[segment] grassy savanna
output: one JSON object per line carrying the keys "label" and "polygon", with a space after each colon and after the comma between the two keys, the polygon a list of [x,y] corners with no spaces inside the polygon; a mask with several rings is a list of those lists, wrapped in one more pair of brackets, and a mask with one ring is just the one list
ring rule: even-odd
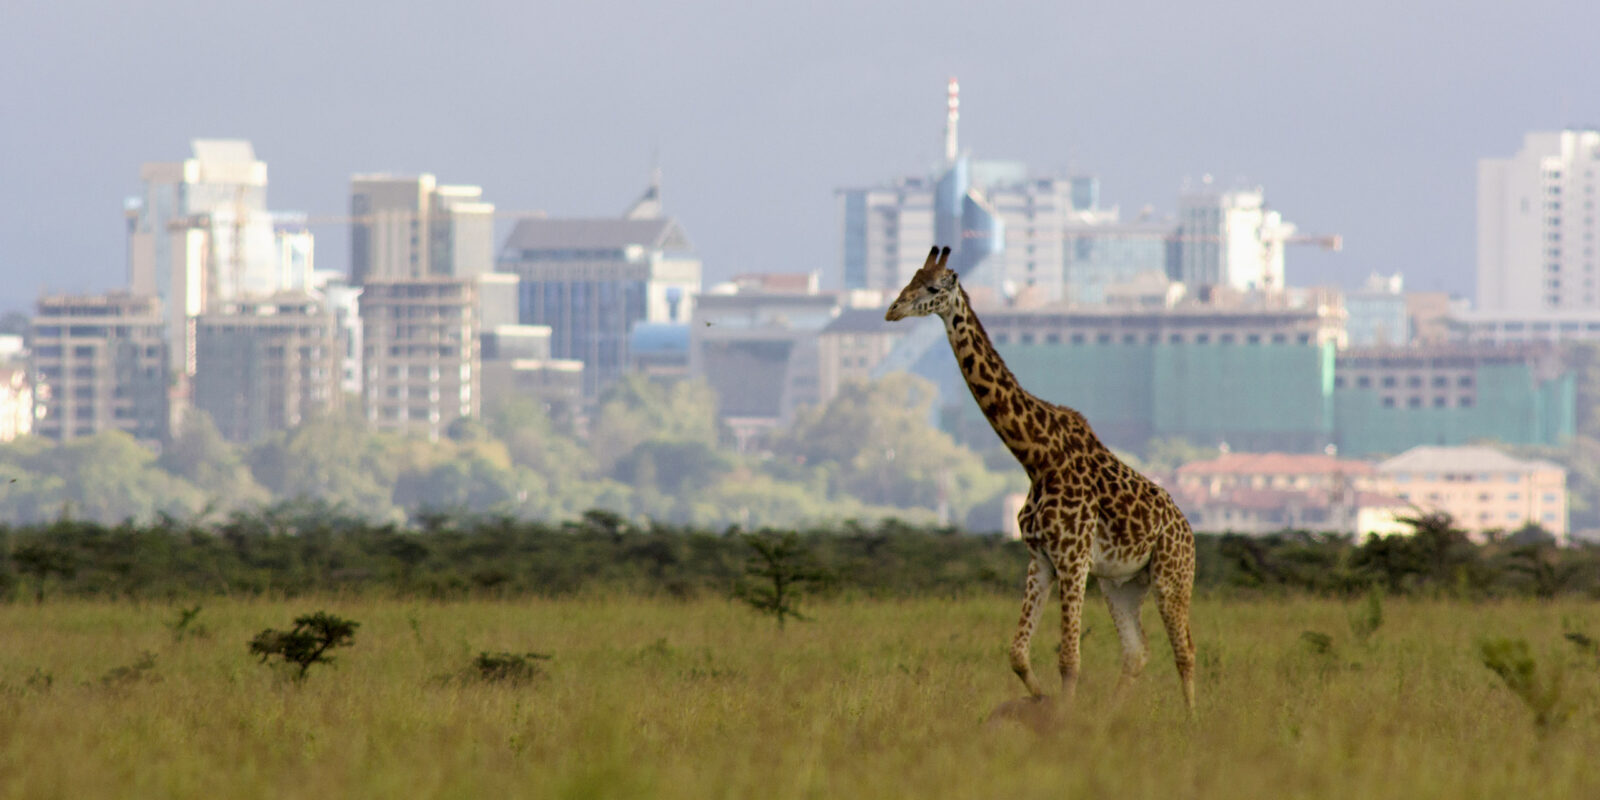
{"label": "grassy savanna", "polygon": [[[1098,602],[1089,611],[1080,699],[1059,729],[1042,735],[1016,724],[984,725],[990,710],[1021,693],[1004,654],[1016,613],[1013,599],[813,602],[805,608],[815,620],[785,629],[732,601],[623,598],[432,603],[326,597],[285,601],[208,601],[192,622],[202,634],[175,638],[176,606],[61,601],[0,607],[0,795],[23,797],[368,797],[433,796],[634,797],[1600,797],[1600,663],[1562,637],[1568,630],[1600,634],[1600,608],[1584,603],[1386,601],[1382,628],[1361,642],[1351,624],[1365,604],[1303,599],[1196,603],[1194,618],[1200,656],[1198,715],[1186,722],[1173,669],[1153,608],[1144,610],[1153,656],[1144,678],[1120,704],[1110,701],[1119,655],[1109,619]],[[249,657],[245,644],[253,635],[319,608],[361,622],[354,643],[298,683]],[[1525,638],[1545,675],[1560,671],[1566,722],[1544,729],[1480,658],[1485,637]],[[473,680],[467,671],[480,651],[540,652],[543,677],[520,683]],[[1053,674],[1053,633],[1036,639],[1035,666]],[[1322,649],[1302,637],[1307,630],[1327,634]]]}

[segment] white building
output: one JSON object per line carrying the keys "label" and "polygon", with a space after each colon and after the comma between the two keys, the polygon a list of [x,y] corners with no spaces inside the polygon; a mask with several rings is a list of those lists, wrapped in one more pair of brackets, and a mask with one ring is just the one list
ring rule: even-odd
{"label": "white building", "polygon": [[267,165],[256,158],[252,145],[246,140],[197,139],[192,142],[193,157],[180,162],[154,162],[141,165],[142,195],[127,202],[129,286],[133,294],[157,297],[166,313],[166,337],[176,362],[173,366],[189,376],[194,372],[194,348],[189,334],[194,318],[231,302],[308,289],[312,267],[312,237],[302,216],[272,214],[266,207]]}
{"label": "white building", "polygon": [[1262,188],[1221,192],[1211,188],[1208,175],[1200,190],[1184,190],[1179,196],[1178,260],[1176,277],[1193,292],[1207,286],[1224,286],[1239,290],[1278,290],[1284,288],[1284,241],[1294,234],[1295,226],[1283,220],[1280,213],[1266,207]]}
{"label": "white building", "polygon": [[1527,133],[1521,150],[1511,157],[1480,159],[1478,167],[1477,308],[1482,312],[1525,314],[1554,310],[1600,309],[1595,288],[1595,196],[1597,163],[1600,159],[1600,130],[1567,130]]}

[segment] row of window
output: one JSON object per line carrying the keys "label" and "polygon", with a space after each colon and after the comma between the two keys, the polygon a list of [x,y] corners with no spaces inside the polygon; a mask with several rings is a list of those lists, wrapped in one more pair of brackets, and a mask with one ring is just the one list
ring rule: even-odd
{"label": "row of window", "polygon": [[[1173,332],[1164,336],[1167,344],[1217,344],[1228,345],[1241,343],[1256,345],[1265,343],[1282,344],[1292,342],[1303,345],[1311,343],[1313,336],[1309,333],[1288,334],[1284,333],[1265,334],[1253,333],[1241,335],[1230,333],[1213,334],[1204,332],[1198,333]],[[1109,332],[1091,333],[1070,333],[1064,339],[1072,345],[1121,343],[1125,345],[1142,344],[1160,344],[1163,340],[1163,335],[1155,332],[1114,334]],[[1061,333],[1053,331],[1040,335],[1030,331],[1015,334],[1016,343],[1022,345],[1043,344],[1060,344],[1064,340]],[[1005,345],[1012,343],[1013,333],[1001,332],[994,335],[994,344]]]}
{"label": "row of window", "polygon": [[[1424,408],[1423,398],[1416,396],[1406,397],[1403,405],[1407,408]],[[1402,406],[1399,399],[1393,396],[1386,396],[1381,399],[1382,408],[1394,408]],[[1465,408],[1474,406],[1474,398],[1465,394],[1457,398],[1456,407]],[[1431,405],[1435,408],[1445,408],[1450,407],[1448,398],[1444,396],[1434,396]]]}
{"label": "row of window", "polygon": [[[1434,375],[1426,382],[1433,388],[1448,388],[1452,382],[1449,376]],[[1397,375],[1384,375],[1376,379],[1376,383],[1383,388],[1396,388],[1400,383]],[[1354,384],[1356,388],[1372,388],[1375,376],[1361,374],[1354,376]],[[1453,383],[1460,388],[1471,388],[1474,384],[1473,375],[1458,375]],[[1410,375],[1405,378],[1405,385],[1410,388],[1421,388],[1425,384],[1421,375]],[[1346,376],[1338,375],[1335,379],[1335,388],[1342,388],[1346,387]]]}

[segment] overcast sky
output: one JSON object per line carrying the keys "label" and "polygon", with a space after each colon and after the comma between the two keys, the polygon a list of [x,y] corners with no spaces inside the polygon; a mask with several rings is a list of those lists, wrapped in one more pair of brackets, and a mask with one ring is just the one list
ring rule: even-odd
{"label": "overcast sky", "polygon": [[[1600,123],[1600,4],[1574,1],[1396,0],[1038,3],[831,0],[777,4],[694,2],[169,2],[0,0],[0,309],[26,308],[41,290],[113,289],[126,281],[122,199],[138,193],[140,163],[185,159],[192,137],[247,137],[269,167],[269,204],[274,209],[343,214],[352,172],[433,172],[444,182],[480,184],[498,208],[575,216],[619,214],[644,187],[654,151],[660,149],[667,209],[683,223],[713,280],[744,271],[824,270],[825,282],[838,281],[835,189],[924,171],[940,155],[945,79],[954,74],[962,82],[962,145],[978,158],[1020,159],[1039,171],[1096,173],[1105,198],[1129,213],[1148,203],[1171,214],[1183,179],[1204,174],[1265,186],[1268,201],[1304,232],[1344,234],[1344,253],[1289,252],[1289,282],[1354,281],[1373,270],[1404,272],[1411,288],[1473,291],[1475,160],[1514,153],[1525,131]],[[344,230],[318,230],[318,266],[344,269],[349,258]]]}

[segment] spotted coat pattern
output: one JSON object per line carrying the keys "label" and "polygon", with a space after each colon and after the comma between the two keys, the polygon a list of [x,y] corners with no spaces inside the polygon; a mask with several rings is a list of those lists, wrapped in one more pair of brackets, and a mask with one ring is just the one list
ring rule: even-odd
{"label": "spotted coat pattern", "polygon": [[954,354],[976,402],[1000,438],[1024,468],[1032,484],[1018,519],[1022,537],[1031,554],[1022,613],[1010,650],[1011,666],[1033,696],[1044,694],[1030,664],[1031,641],[1054,582],[1060,582],[1062,637],[1058,664],[1065,698],[1074,695],[1078,676],[1082,609],[1089,577],[1097,578],[1124,646],[1119,693],[1144,669],[1147,643],[1138,618],[1143,596],[1152,585],[1174,654],[1186,704],[1193,709],[1194,646],[1189,631],[1189,609],[1195,565],[1193,533],[1183,514],[1165,490],[1121,461],[1099,441],[1082,413],[1043,401],[1022,389],[995,349],[953,272],[945,268],[950,248],[936,248],[888,310],[887,320],[937,313],[943,320]]}

